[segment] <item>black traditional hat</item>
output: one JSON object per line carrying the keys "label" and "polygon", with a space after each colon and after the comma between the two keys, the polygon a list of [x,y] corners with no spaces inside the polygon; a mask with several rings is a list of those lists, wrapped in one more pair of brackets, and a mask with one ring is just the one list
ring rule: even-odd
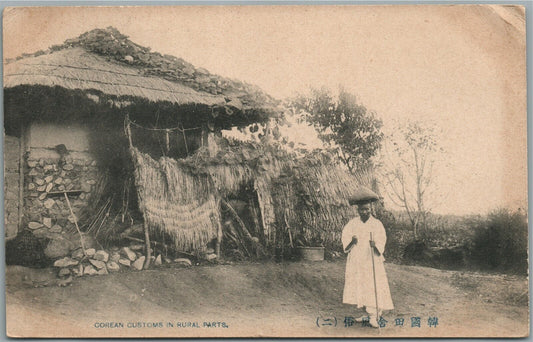
{"label": "black traditional hat", "polygon": [[360,205],[369,203],[374,202],[379,200],[379,196],[376,193],[369,189],[364,187],[357,188],[353,195],[348,198],[348,200],[350,205]]}

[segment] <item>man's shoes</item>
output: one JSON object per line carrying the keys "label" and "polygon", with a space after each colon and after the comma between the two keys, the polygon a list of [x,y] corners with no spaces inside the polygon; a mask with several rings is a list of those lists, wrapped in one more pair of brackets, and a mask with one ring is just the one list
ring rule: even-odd
{"label": "man's shoes", "polygon": [[373,328],[379,328],[379,325],[376,317],[370,317],[370,319],[365,323],[369,326]]}

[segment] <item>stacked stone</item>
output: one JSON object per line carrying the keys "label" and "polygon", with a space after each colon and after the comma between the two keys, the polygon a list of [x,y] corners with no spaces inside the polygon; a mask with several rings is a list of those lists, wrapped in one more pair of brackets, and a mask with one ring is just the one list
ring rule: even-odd
{"label": "stacked stone", "polygon": [[[64,232],[75,230],[74,221],[65,198],[63,194],[50,195],[51,192],[71,191],[80,190],[80,194],[68,196],[76,218],[82,209],[87,205],[89,195],[93,190],[96,183],[97,175],[96,161],[89,159],[77,159],[67,156],[64,162],[59,162],[59,158],[48,158],[32,159],[28,158],[25,173],[24,209],[25,215],[24,219],[29,229],[33,231],[35,235],[53,239]],[[65,256],[71,251],[53,251],[46,249],[45,254],[51,259]]]}
{"label": "stacked stone", "polygon": [[[114,246],[108,250],[97,250],[93,248],[86,249],[84,254],[82,249],[77,249],[69,256],[56,260],[54,266],[59,268],[58,277],[67,277],[73,275],[79,277],[89,275],[105,275],[114,272],[130,269],[139,271],[143,269],[146,258],[141,252],[143,247],[142,245],[131,245],[133,246],[119,248]],[[162,264],[162,255],[156,257],[152,256],[151,264],[158,266]],[[187,265],[191,265],[190,260]]]}

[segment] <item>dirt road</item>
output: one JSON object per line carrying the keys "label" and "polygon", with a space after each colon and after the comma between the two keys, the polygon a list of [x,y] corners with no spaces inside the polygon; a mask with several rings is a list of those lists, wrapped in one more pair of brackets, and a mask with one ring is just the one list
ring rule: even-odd
{"label": "dirt road", "polygon": [[[384,314],[385,326],[379,330],[350,323],[349,317],[359,317],[362,311],[341,303],[344,278],[344,260],[331,262],[249,263],[184,268],[170,267],[139,272],[125,272],[101,276],[76,278],[70,287],[53,286],[34,288],[21,281],[21,276],[27,272],[19,267],[8,267],[6,278],[6,301],[7,329],[9,336],[73,337],[88,336],[159,336],[178,337],[201,336],[290,336],[298,337],[333,336],[468,336],[472,337],[523,336],[528,335],[528,283],[525,277],[446,271],[414,266],[386,265],[395,310]],[[411,325],[417,322],[416,316],[420,318],[420,327]],[[433,326],[428,326],[428,319],[432,320]]]}

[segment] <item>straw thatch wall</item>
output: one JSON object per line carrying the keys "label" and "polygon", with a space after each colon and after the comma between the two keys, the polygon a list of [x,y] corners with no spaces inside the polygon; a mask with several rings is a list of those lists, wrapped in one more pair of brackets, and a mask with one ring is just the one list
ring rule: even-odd
{"label": "straw thatch wall", "polygon": [[257,237],[269,249],[282,246],[315,245],[335,246],[339,244],[342,228],[357,212],[348,203],[348,198],[360,184],[359,180],[333,161],[331,156],[321,153],[299,158],[274,146],[232,141],[224,141],[215,157],[210,155],[205,147],[186,159],[176,160],[162,158],[156,161],[134,149],[137,160],[137,184],[145,218],[150,227],[169,232],[188,231],[187,236],[179,236],[186,233],[174,233],[175,238],[184,238],[188,247],[199,246],[216,236],[220,217],[216,199],[238,194],[246,186],[252,184],[257,197],[263,234]]}
{"label": "straw thatch wall", "polygon": [[301,160],[298,166],[292,169],[292,174],[287,177],[275,180],[271,190],[272,205],[277,225],[290,232],[293,245],[314,246],[323,245],[329,247],[338,246],[342,229],[347,222],[356,215],[356,210],[348,204],[348,198],[360,184],[357,179],[339,166],[324,160],[310,158]]}

